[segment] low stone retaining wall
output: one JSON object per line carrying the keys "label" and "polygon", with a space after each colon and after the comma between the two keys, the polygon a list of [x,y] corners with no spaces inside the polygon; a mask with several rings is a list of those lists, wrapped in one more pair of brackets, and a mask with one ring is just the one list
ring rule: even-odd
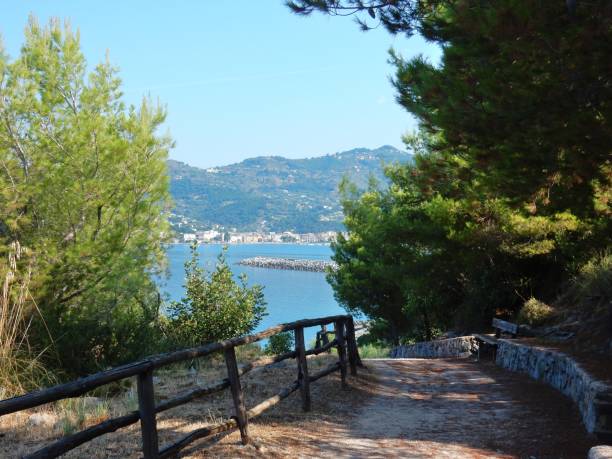
{"label": "low stone retaining wall", "polygon": [[466,357],[470,355],[472,351],[477,349],[477,345],[473,336],[465,336],[460,337],[433,341],[419,342],[412,345],[398,346],[392,349],[390,353],[390,358],[433,358]]}
{"label": "low stone retaining wall", "polygon": [[612,396],[612,387],[596,380],[584,370],[569,356],[560,352],[547,349],[529,346],[502,339],[498,344],[496,361],[497,365],[512,371],[527,373],[533,378],[544,382],[552,386],[573,400],[578,407],[587,432],[592,433],[605,428],[601,423],[606,422],[598,412],[596,400],[603,400]]}
{"label": "low stone retaining wall", "polygon": [[597,446],[592,448],[589,452],[588,459],[612,459],[612,446],[608,446],[602,445],[604,446]]}

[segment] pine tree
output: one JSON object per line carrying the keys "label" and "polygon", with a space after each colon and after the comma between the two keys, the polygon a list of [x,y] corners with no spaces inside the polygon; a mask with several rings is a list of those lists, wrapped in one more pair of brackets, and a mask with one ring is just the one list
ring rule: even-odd
{"label": "pine tree", "polygon": [[146,351],[157,313],[158,295],[151,276],[163,266],[162,242],[168,230],[166,215],[169,199],[165,160],[172,140],[157,133],[165,117],[165,111],[144,99],[140,107],[126,107],[121,99],[120,79],[108,59],[89,73],[80,46],[79,34],[55,20],[43,28],[31,17],[20,55],[12,62],[5,55],[0,60],[0,175],[2,205],[0,209],[0,242],[5,247],[16,240],[32,252],[35,260],[31,289],[44,318],[35,337],[41,350],[50,348],[56,365],[69,372],[81,373],[129,359]]}
{"label": "pine tree", "polygon": [[[436,326],[447,327],[453,323],[469,331],[489,324],[492,314],[512,314],[531,296],[553,301],[575,268],[597,253],[610,247],[612,230],[612,166],[610,162],[612,78],[608,56],[612,50],[612,5],[608,1],[578,2],[571,9],[563,2],[533,2],[525,0],[505,0],[493,2],[457,1],[298,0],[288,4],[296,14],[308,14],[317,11],[332,15],[355,15],[365,30],[380,23],[392,33],[420,34],[442,47],[442,61],[435,65],[420,57],[405,61],[395,51],[390,56],[397,69],[394,81],[400,104],[419,120],[419,131],[405,140],[416,155],[414,164],[388,168],[391,187],[351,196],[343,203],[349,238],[340,238],[333,250],[340,269],[331,279],[336,293],[348,308],[356,308],[375,318],[403,311],[405,324],[419,322],[428,335]],[[379,299],[395,297],[400,290],[401,296],[389,305]]]}

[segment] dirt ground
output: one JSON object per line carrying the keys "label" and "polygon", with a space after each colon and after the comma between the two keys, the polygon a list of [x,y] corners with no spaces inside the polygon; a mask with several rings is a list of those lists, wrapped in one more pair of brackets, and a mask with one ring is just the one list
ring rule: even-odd
{"label": "dirt ground", "polygon": [[590,447],[597,441],[585,433],[577,411],[568,400],[557,392],[524,376],[506,372],[491,364],[460,360],[387,359],[365,361],[369,371],[362,372],[357,381],[353,380],[346,401],[358,402],[353,414],[344,410],[338,413],[338,419],[321,422],[280,425],[262,418],[251,425],[251,434],[257,441],[256,446],[239,447],[237,435],[231,435],[205,450],[189,452],[185,457],[270,457],[417,458],[585,458]]}
{"label": "dirt ground", "polygon": [[[460,360],[385,359],[364,361],[367,368],[356,378],[349,378],[350,389],[342,391],[337,374],[312,384],[312,412],[302,413],[297,392],[263,415],[251,421],[248,430],[253,443],[241,446],[239,433],[234,432],[213,440],[196,442],[181,452],[183,458],[244,457],[248,458],[321,457],[358,458],[585,458],[589,448],[598,442],[584,432],[578,413],[569,400],[554,390],[522,375],[507,372],[489,363]],[[162,446],[205,424],[227,418],[232,412],[230,396],[226,394],[212,400],[196,402],[161,415],[158,423],[160,442]],[[67,457],[138,457],[139,429],[136,425],[100,438],[74,451]],[[295,378],[293,361],[256,376],[245,378],[244,388],[248,407],[272,394]],[[16,457],[40,443],[42,435],[19,448],[0,448],[6,457]],[[9,434],[0,426],[0,442],[20,440],[17,433]],[[312,360],[313,367],[327,365],[333,356]],[[162,395],[167,383],[159,383]]]}

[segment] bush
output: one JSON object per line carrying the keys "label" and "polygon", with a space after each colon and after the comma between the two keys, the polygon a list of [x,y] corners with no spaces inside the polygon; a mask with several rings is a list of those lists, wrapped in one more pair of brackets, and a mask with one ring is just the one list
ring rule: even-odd
{"label": "bush", "polygon": [[249,288],[246,276],[240,276],[240,282],[235,281],[231,270],[226,262],[225,255],[227,248],[219,255],[216,269],[210,273],[199,267],[199,257],[197,251],[197,242],[191,245],[191,259],[185,263],[186,283],[186,296],[178,302],[172,302],[169,308],[169,319],[166,326],[172,347],[189,347],[239,336],[250,332],[258,325],[265,314],[265,303],[262,286],[256,285]]}
{"label": "bush", "polygon": [[612,303],[612,252],[608,250],[597,255],[592,258],[580,268],[578,273],[573,280],[570,290],[570,296],[572,301],[576,304],[582,307],[608,305]]}
{"label": "bush", "polygon": [[541,325],[545,322],[552,316],[554,309],[548,305],[540,301],[533,297],[525,302],[518,315],[517,319],[520,324],[526,324],[532,326],[536,326]]}
{"label": "bush", "polygon": [[294,347],[294,338],[293,333],[289,332],[282,332],[277,334],[270,337],[265,349],[266,354],[273,355],[277,355],[287,353],[292,351]]}
{"label": "bush", "polygon": [[380,344],[372,343],[367,345],[359,346],[359,354],[361,358],[388,358],[390,353],[390,348],[386,346]]}

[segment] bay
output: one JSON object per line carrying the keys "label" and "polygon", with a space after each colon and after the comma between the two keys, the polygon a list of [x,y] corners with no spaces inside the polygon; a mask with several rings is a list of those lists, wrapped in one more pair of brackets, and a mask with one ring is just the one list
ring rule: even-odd
{"label": "bay", "polygon": [[[258,284],[264,286],[264,294],[267,304],[267,314],[255,331],[259,331],[277,324],[299,320],[346,313],[333,297],[333,291],[325,279],[325,273],[261,268],[237,265],[241,259],[258,256],[301,259],[330,260],[332,251],[328,245],[277,244],[260,244],[229,245],[226,259],[236,277],[242,273],[247,275],[249,285]],[[185,244],[174,244],[167,247],[168,267],[168,277],[159,281],[161,289],[169,300],[180,300],[184,293],[184,264],[190,256],[189,246]],[[223,247],[221,244],[201,244],[198,248],[201,266],[210,271],[214,270],[217,258]],[[307,328],[304,333],[307,343],[315,339],[317,328]]]}

